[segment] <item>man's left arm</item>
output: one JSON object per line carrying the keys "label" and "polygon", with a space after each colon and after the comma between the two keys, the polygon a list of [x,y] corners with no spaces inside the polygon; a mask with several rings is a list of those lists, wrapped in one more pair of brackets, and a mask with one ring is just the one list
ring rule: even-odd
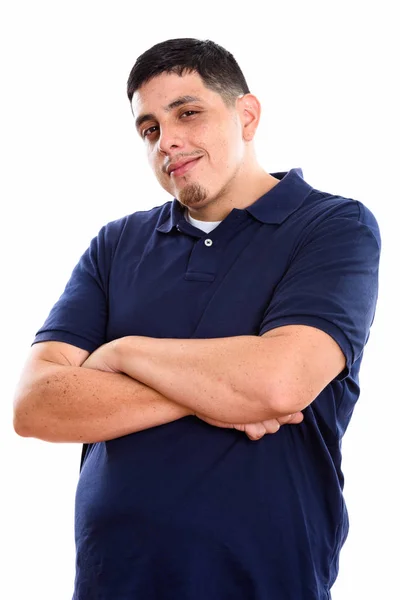
{"label": "man's left arm", "polygon": [[[120,371],[143,383],[181,405],[191,409],[197,414],[227,423],[252,423],[281,417],[302,410],[312,402],[327,384],[344,369],[345,358],[338,344],[326,333],[316,328],[302,325],[290,325],[270,330],[262,336],[242,336],[208,339],[164,339],[136,336],[125,337],[113,342],[111,352],[104,346],[104,360],[110,368]],[[85,366],[90,367],[90,356]],[[97,365],[99,360],[93,355]]]}

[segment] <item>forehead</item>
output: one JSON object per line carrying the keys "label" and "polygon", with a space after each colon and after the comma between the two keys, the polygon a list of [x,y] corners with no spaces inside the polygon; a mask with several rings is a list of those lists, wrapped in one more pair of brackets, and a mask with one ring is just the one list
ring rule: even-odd
{"label": "forehead", "polygon": [[201,78],[197,72],[192,72],[180,76],[175,73],[163,73],[153,78],[141,86],[134,94],[132,100],[132,108],[134,116],[137,117],[146,112],[154,113],[165,110],[168,106],[178,98],[186,96],[196,98],[198,102],[213,103],[223,99],[217,93],[205,87]]}

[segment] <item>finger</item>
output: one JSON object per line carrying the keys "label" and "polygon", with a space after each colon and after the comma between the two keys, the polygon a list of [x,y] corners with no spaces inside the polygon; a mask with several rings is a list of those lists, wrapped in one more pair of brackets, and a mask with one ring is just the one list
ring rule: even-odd
{"label": "finger", "polygon": [[280,424],[283,425],[291,422],[294,417],[294,414],[290,414],[288,415],[282,416],[277,419]]}
{"label": "finger", "polygon": [[303,419],[303,414],[300,412],[295,412],[297,413],[292,413],[292,414],[281,417],[278,418],[278,421],[281,425],[286,424],[295,424],[300,423]]}
{"label": "finger", "polygon": [[302,422],[304,418],[304,416],[302,412],[298,412],[293,415],[292,414],[292,419],[288,422],[291,424],[298,424]]}
{"label": "finger", "polygon": [[247,424],[245,430],[247,436],[252,440],[258,440],[262,438],[265,434],[266,433],[265,428],[262,423],[256,423],[254,424]]}
{"label": "finger", "polygon": [[277,432],[280,428],[280,422],[276,419],[268,419],[270,420],[263,421],[262,424],[265,430],[265,433],[269,434],[273,434]]}
{"label": "finger", "polygon": [[279,422],[275,419],[271,419],[259,423],[251,424],[247,424],[245,429],[246,433],[250,439],[254,440],[258,440],[262,438],[266,434],[271,434],[275,433],[279,430],[280,426]]}

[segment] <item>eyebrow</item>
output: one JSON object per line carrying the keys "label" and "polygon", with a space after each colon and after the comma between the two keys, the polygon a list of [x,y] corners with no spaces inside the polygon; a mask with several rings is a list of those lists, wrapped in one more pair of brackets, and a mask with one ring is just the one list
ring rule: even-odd
{"label": "eyebrow", "polygon": [[[199,97],[188,95],[184,95],[186,96],[181,96],[174,100],[162,109],[167,112],[169,112],[178,107],[188,103],[202,101]],[[136,129],[139,129],[143,122],[151,120],[156,120],[155,114],[150,113],[140,115],[136,118],[135,123]]]}

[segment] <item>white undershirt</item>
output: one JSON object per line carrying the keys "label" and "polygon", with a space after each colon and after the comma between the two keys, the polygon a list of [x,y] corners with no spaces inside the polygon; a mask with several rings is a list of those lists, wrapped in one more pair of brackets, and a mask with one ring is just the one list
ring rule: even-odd
{"label": "white undershirt", "polygon": [[217,227],[222,221],[211,222],[209,221],[202,221],[195,219],[190,216],[187,208],[185,208],[184,214],[187,221],[197,228],[205,232],[205,233],[209,233]]}

